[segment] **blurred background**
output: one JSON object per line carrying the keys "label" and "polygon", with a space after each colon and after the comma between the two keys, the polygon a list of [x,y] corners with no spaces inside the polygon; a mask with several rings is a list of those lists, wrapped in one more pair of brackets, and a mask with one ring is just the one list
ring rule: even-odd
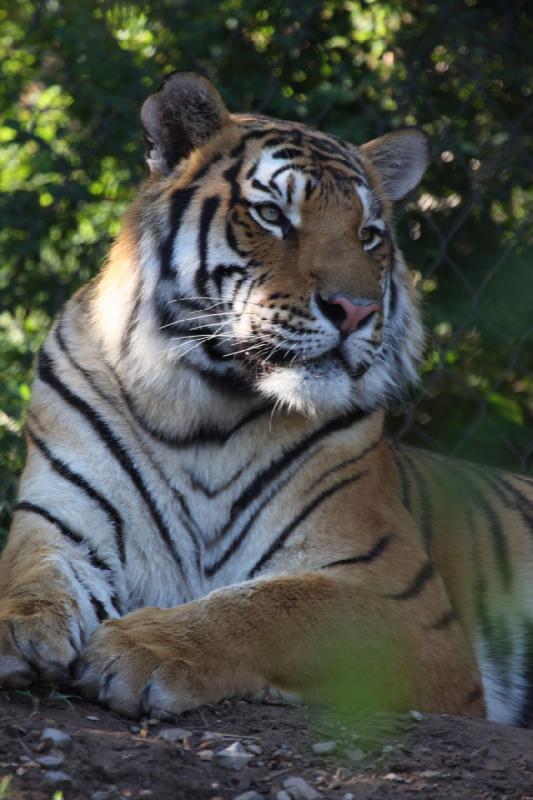
{"label": "blurred background", "polygon": [[428,340],[422,382],[390,416],[392,435],[444,453],[522,471],[533,470],[533,310],[532,217],[533,25],[525,0],[396,0],[389,2],[318,0],[154,0],[116,3],[99,0],[0,0],[0,55],[3,75],[0,84],[0,539],[7,526],[25,451],[21,432],[29,395],[33,360],[57,311],[73,291],[98,271],[138,183],[145,174],[138,111],[143,100],[172,68],[200,69],[216,83],[231,110],[251,110],[308,123],[358,144],[396,127],[419,125],[432,137],[432,164],[420,189],[397,210],[399,238],[423,294]]}

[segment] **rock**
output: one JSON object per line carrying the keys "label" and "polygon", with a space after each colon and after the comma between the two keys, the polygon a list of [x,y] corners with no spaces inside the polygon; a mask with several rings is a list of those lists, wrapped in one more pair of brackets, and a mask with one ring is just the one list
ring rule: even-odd
{"label": "rock", "polygon": [[66,773],[62,771],[56,770],[51,770],[46,772],[44,776],[44,780],[45,782],[54,786],[70,786],[73,782],[71,776]]}
{"label": "rock", "polygon": [[343,800],[354,800],[354,796],[353,793],[349,792],[348,792],[343,795]]}
{"label": "rock", "polygon": [[60,754],[50,754],[48,755],[41,756],[36,759],[39,764],[47,769],[53,769],[58,767],[62,764],[64,760],[64,756]]}
{"label": "rock", "polygon": [[98,721],[101,719],[97,716],[93,715],[87,715],[86,718],[87,720],[94,721]]}
{"label": "rock", "polygon": [[191,736],[191,732],[185,729],[179,728],[167,728],[159,731],[159,738],[172,742],[181,741]]}
{"label": "rock", "polygon": [[249,744],[246,746],[247,750],[255,755],[261,755],[262,753],[262,749],[259,745],[253,744]]}
{"label": "rock", "polygon": [[357,763],[361,762],[365,757],[365,753],[359,748],[351,748],[346,750],[346,755],[352,762]]}
{"label": "rock", "polygon": [[241,742],[238,741],[233,743],[229,746],[217,752],[216,757],[217,761],[224,767],[238,771],[242,770],[254,756],[246,751]]}
{"label": "rock", "polygon": [[420,776],[428,779],[441,777],[441,772],[437,770],[429,769],[428,769],[421,772]]}
{"label": "rock", "polygon": [[234,800],[264,800],[264,796],[252,790],[243,793],[239,795],[234,797]]}
{"label": "rock", "polygon": [[276,793],[276,800],[291,800],[291,797],[287,791],[283,790],[280,791]]}
{"label": "rock", "polygon": [[52,728],[46,728],[42,733],[40,738],[41,742],[53,745],[53,746],[64,750],[72,744],[72,737],[67,733],[58,729]]}
{"label": "rock", "polygon": [[100,790],[95,792],[90,795],[90,800],[112,800],[113,792],[109,790]]}
{"label": "rock", "polygon": [[199,752],[198,753],[198,757],[203,761],[210,761],[213,759],[214,755],[214,751],[213,751],[209,749],[205,749]]}
{"label": "rock", "polygon": [[319,755],[323,755],[331,753],[336,749],[337,745],[336,741],[331,740],[329,741],[324,741],[318,742],[312,745],[312,750],[314,754]]}
{"label": "rock", "polygon": [[293,800],[318,800],[324,796],[319,793],[301,777],[291,776],[283,782],[284,789],[288,791]]}
{"label": "rock", "polygon": [[140,726],[136,725],[130,725],[129,728],[130,732],[135,735],[139,734],[141,730]]}
{"label": "rock", "polygon": [[417,710],[410,710],[409,713],[410,718],[414,720],[415,721],[420,722],[423,720],[423,716],[421,712]]}

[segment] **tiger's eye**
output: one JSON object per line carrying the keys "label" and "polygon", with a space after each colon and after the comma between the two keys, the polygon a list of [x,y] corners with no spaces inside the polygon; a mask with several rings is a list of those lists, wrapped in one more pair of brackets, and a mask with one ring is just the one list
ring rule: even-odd
{"label": "tiger's eye", "polygon": [[360,232],[360,241],[364,242],[368,242],[372,239],[374,235],[374,231],[370,228],[362,228]]}
{"label": "tiger's eye", "polygon": [[284,218],[282,211],[274,204],[270,203],[262,203],[255,206],[256,210],[263,220],[271,224],[280,224]]}

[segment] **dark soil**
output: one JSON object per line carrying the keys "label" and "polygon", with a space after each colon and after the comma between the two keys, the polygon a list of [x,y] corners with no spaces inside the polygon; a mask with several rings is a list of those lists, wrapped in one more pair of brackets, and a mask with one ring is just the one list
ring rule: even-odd
{"label": "dark soil", "polygon": [[[288,778],[300,776],[324,798],[355,800],[366,798],[446,798],[514,798],[533,800],[533,731],[501,726],[473,719],[418,715],[335,718],[330,714],[277,704],[260,704],[237,700],[183,714],[176,722],[143,721],[135,724],[78,699],[55,694],[39,695],[15,691],[0,693],[0,800],[121,800],[183,800],[232,800],[247,791],[274,800]],[[237,741],[254,756],[240,772],[219,764],[217,752]],[[49,726],[67,732],[72,737],[65,749],[54,749],[40,739],[42,731]],[[166,729],[180,726],[191,733],[181,741],[169,742],[159,736]],[[312,744],[334,740],[336,749],[328,755],[315,755]],[[60,762],[48,767],[38,760],[50,755]]]}

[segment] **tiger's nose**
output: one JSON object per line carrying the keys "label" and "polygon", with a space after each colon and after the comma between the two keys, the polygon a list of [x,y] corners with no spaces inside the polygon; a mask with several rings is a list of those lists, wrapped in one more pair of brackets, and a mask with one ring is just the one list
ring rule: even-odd
{"label": "tiger's nose", "polygon": [[374,301],[358,298],[354,301],[345,295],[339,294],[335,294],[330,296],[327,301],[317,294],[317,302],[322,312],[340,331],[346,335],[352,333],[356,330],[375,312],[379,310],[378,304]]}

